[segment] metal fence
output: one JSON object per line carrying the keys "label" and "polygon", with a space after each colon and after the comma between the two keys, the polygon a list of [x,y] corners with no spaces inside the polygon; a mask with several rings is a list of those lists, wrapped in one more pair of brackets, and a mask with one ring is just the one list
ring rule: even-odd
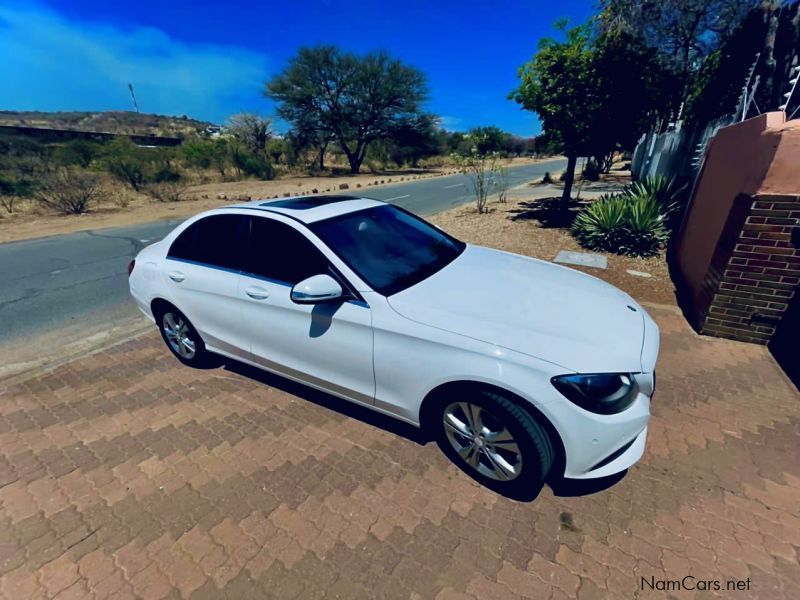
{"label": "metal fence", "polygon": [[684,128],[682,122],[678,122],[674,129],[663,133],[652,132],[644,135],[635,149],[630,170],[635,178],[642,179],[651,176],[661,175],[694,183],[703,161],[710,140],[720,128],[732,124],[735,119],[731,116],[726,116],[709,123],[704,127]]}

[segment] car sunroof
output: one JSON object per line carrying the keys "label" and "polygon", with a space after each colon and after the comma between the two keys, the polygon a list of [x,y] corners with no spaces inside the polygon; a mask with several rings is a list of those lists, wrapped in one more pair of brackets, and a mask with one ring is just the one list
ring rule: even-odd
{"label": "car sunroof", "polygon": [[359,199],[358,197],[345,195],[320,195],[314,196],[265,202],[260,206],[269,207],[275,207],[300,210],[304,210],[339,202]]}

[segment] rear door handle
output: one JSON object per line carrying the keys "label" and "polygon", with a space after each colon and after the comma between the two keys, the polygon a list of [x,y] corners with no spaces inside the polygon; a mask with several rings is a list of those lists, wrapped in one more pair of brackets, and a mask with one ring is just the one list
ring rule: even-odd
{"label": "rear door handle", "polygon": [[269,297],[269,292],[261,287],[253,286],[255,287],[250,287],[245,290],[245,293],[250,297],[257,300],[263,300]]}
{"label": "rear door handle", "polygon": [[168,272],[168,277],[172,280],[179,283],[185,280],[185,275],[182,273],[178,271],[173,271],[169,273]]}

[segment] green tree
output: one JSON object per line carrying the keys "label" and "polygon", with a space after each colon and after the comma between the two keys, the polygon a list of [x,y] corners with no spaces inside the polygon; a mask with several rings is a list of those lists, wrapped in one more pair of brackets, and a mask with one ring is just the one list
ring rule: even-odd
{"label": "green tree", "polygon": [[590,65],[594,86],[595,111],[584,116],[591,124],[591,154],[602,172],[607,172],[611,165],[611,157],[616,150],[632,150],[641,136],[659,117],[667,118],[677,99],[675,77],[658,58],[656,50],[646,45],[639,39],[624,31],[603,33],[593,38]]}
{"label": "green tree", "polygon": [[334,141],[334,133],[324,126],[324,115],[319,112],[308,111],[299,113],[297,117],[292,122],[292,128],[287,137],[290,145],[290,149],[296,159],[304,151],[311,149],[315,150],[318,171],[325,171],[325,155],[331,142]]}
{"label": "green tree", "polygon": [[388,152],[391,160],[399,166],[406,164],[417,168],[419,160],[440,154],[442,150],[441,139],[437,127],[437,118],[429,114],[422,114],[414,118],[400,123],[390,131],[388,144],[389,148]]}
{"label": "green tree", "polygon": [[593,153],[596,145],[592,137],[592,125],[593,115],[599,114],[600,108],[593,64],[593,55],[590,43],[590,30],[587,25],[568,29],[566,21],[556,23],[556,29],[566,34],[563,42],[548,38],[540,40],[537,52],[533,59],[519,70],[520,86],[509,96],[525,108],[537,113],[545,130],[550,135],[558,137],[568,160],[561,203],[563,209],[567,210],[571,196],[571,191],[578,157]]}
{"label": "green tree", "polygon": [[[684,113],[687,120],[701,125],[713,119],[738,111],[742,90],[751,68],[755,66],[750,82],[759,81],[748,115],[755,114],[754,110],[763,111],[775,110],[782,104],[790,69],[794,62],[800,31],[800,2],[783,3],[776,0],[763,0],[759,6],[751,10],[738,29],[725,40],[718,49],[708,56],[690,86]],[[789,112],[797,105],[793,102]]]}
{"label": "green tree", "polygon": [[418,70],[392,58],[384,52],[372,52],[362,56],[342,51],[332,46],[318,46],[310,48],[302,48],[285,69],[266,84],[265,95],[277,103],[277,114],[297,128],[312,130],[322,135],[320,139],[334,139],[346,156],[352,173],[358,173],[370,143],[389,134],[397,124],[420,115],[422,104],[428,95],[424,75]]}
{"label": "green tree", "polygon": [[660,58],[673,72],[678,80],[678,100],[682,101],[687,96],[692,80],[707,57],[714,52],[729,35],[737,29],[746,15],[761,0],[601,0],[600,27],[605,32],[624,32],[642,40],[647,45],[657,50]]}
{"label": "green tree", "polygon": [[464,139],[463,143],[468,148],[475,144],[479,154],[499,153],[506,154],[510,152],[511,142],[512,140],[511,135],[494,126],[483,126],[471,129],[468,133],[468,137]]}

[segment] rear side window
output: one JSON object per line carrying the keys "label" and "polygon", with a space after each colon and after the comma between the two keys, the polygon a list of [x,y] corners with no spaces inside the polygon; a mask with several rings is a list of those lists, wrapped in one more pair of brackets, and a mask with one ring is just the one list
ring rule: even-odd
{"label": "rear side window", "polygon": [[314,275],[328,273],[328,261],[314,245],[302,234],[290,226],[266,217],[253,217],[252,224],[250,248],[246,270],[252,274],[292,285]]}
{"label": "rear side window", "polygon": [[212,266],[236,270],[240,270],[244,259],[247,241],[247,217],[240,215],[214,215],[198,220],[181,233],[171,246],[168,254],[169,258],[185,260]]}

